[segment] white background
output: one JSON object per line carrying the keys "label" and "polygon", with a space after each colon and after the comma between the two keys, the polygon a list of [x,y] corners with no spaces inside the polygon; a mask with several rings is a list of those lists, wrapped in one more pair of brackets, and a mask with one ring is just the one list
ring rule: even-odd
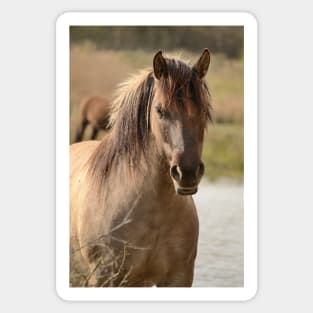
{"label": "white background", "polygon": [[[293,3],[285,1],[264,2],[212,0],[207,2],[196,0],[187,2],[159,0],[155,3],[144,1],[113,1],[109,3],[96,1],[50,1],[1,1],[0,16],[0,185],[0,308],[2,312],[157,312],[165,311],[194,312],[312,312],[312,270],[313,178],[313,139],[312,61],[313,55],[311,34],[313,26],[309,1],[298,1]],[[55,293],[55,71],[55,20],[60,13],[74,10],[78,11],[119,10],[171,10],[246,11],[254,14],[258,20],[259,38],[259,251],[259,288],[257,296],[248,302],[180,303],[95,303],[63,302]]]}
{"label": "white background", "polygon": [[[58,295],[64,300],[127,300],[131,301],[146,300],[184,300],[247,300],[252,298],[257,290],[257,139],[257,23],[251,14],[241,13],[166,13],[135,13],[73,13],[63,14],[58,18],[57,25],[56,44],[57,48],[56,65],[56,165],[56,263],[56,287]],[[69,25],[162,25],[207,25],[240,25],[244,27],[244,102],[248,104],[244,108],[244,156],[245,162],[244,185],[244,288],[159,288],[142,288],[139,293],[137,288],[70,288],[68,279],[69,267],[69,214],[68,210],[69,198],[69,165],[69,92],[70,88],[69,57]]]}

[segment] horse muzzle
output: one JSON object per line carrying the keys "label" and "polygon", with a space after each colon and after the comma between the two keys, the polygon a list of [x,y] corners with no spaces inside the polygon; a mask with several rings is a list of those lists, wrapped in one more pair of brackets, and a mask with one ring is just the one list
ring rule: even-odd
{"label": "horse muzzle", "polygon": [[178,165],[175,165],[171,166],[170,173],[171,177],[172,177],[177,194],[182,195],[191,195],[196,193],[198,189],[198,185],[204,173],[204,166],[203,162],[200,162],[196,167],[189,169],[183,168]]}

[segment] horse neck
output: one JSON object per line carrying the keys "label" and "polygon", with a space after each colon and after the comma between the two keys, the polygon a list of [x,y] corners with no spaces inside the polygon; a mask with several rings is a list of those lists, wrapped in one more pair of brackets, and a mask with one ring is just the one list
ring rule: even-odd
{"label": "horse neck", "polygon": [[[107,173],[101,168],[105,163],[98,159],[93,171],[89,172],[91,174],[88,179],[89,189],[92,194],[96,190],[99,194],[99,200],[102,201],[113,194],[118,189],[120,194],[126,194],[135,196],[143,193],[148,195],[162,198],[164,197],[169,198],[175,195],[175,190],[170,176],[170,172],[168,162],[159,150],[156,143],[151,134],[147,143],[148,145],[145,150],[145,153],[141,152],[138,156],[138,164],[132,166],[128,155],[122,156],[118,158],[113,158],[111,163],[109,163],[110,168]],[[105,145],[100,150],[113,144],[111,140],[116,134],[110,133],[100,145]],[[96,176],[95,173],[104,173],[104,175]],[[131,146],[126,149],[130,152]]]}
{"label": "horse neck", "polygon": [[152,157],[148,162],[144,168],[143,172],[140,173],[141,177],[140,182],[141,185],[153,189],[154,194],[159,197],[170,197],[176,195],[172,180],[170,176],[170,168],[167,160],[165,156],[160,153],[154,140],[150,140],[149,148],[147,154]]}

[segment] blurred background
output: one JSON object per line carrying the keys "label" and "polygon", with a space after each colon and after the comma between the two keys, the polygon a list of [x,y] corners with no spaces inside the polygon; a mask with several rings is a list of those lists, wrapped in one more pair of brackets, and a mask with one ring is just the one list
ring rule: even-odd
{"label": "blurred background", "polygon": [[[70,34],[70,141],[74,141],[76,125],[78,121],[79,103],[84,97],[99,96],[110,99],[117,85],[140,69],[151,67],[154,54],[161,49],[165,55],[175,55],[194,64],[206,47],[211,51],[211,64],[206,78],[212,98],[214,123],[209,125],[205,138],[203,157],[205,165],[205,177],[198,192],[194,197],[198,211],[200,222],[200,234],[194,286],[230,287],[243,286],[243,172],[244,168],[243,151],[243,127],[244,57],[243,52],[244,30],[241,26],[172,27],[154,26],[127,27],[87,26],[71,26]],[[87,128],[84,139],[90,138],[91,129]],[[104,137],[106,132],[102,131],[98,135],[97,139]]]}

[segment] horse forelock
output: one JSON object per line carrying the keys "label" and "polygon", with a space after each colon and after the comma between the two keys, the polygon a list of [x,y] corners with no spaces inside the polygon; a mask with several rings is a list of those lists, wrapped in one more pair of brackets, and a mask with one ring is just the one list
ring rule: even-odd
{"label": "horse forelock", "polygon": [[206,112],[208,121],[212,121],[210,97],[209,89],[205,81],[200,78],[189,62],[185,62],[175,59],[165,59],[166,61],[168,73],[168,77],[164,78],[161,78],[158,84],[160,91],[165,97],[165,102],[161,104],[169,110],[176,109],[180,109],[185,104],[184,99],[188,98],[192,100],[198,110],[202,112]]}

